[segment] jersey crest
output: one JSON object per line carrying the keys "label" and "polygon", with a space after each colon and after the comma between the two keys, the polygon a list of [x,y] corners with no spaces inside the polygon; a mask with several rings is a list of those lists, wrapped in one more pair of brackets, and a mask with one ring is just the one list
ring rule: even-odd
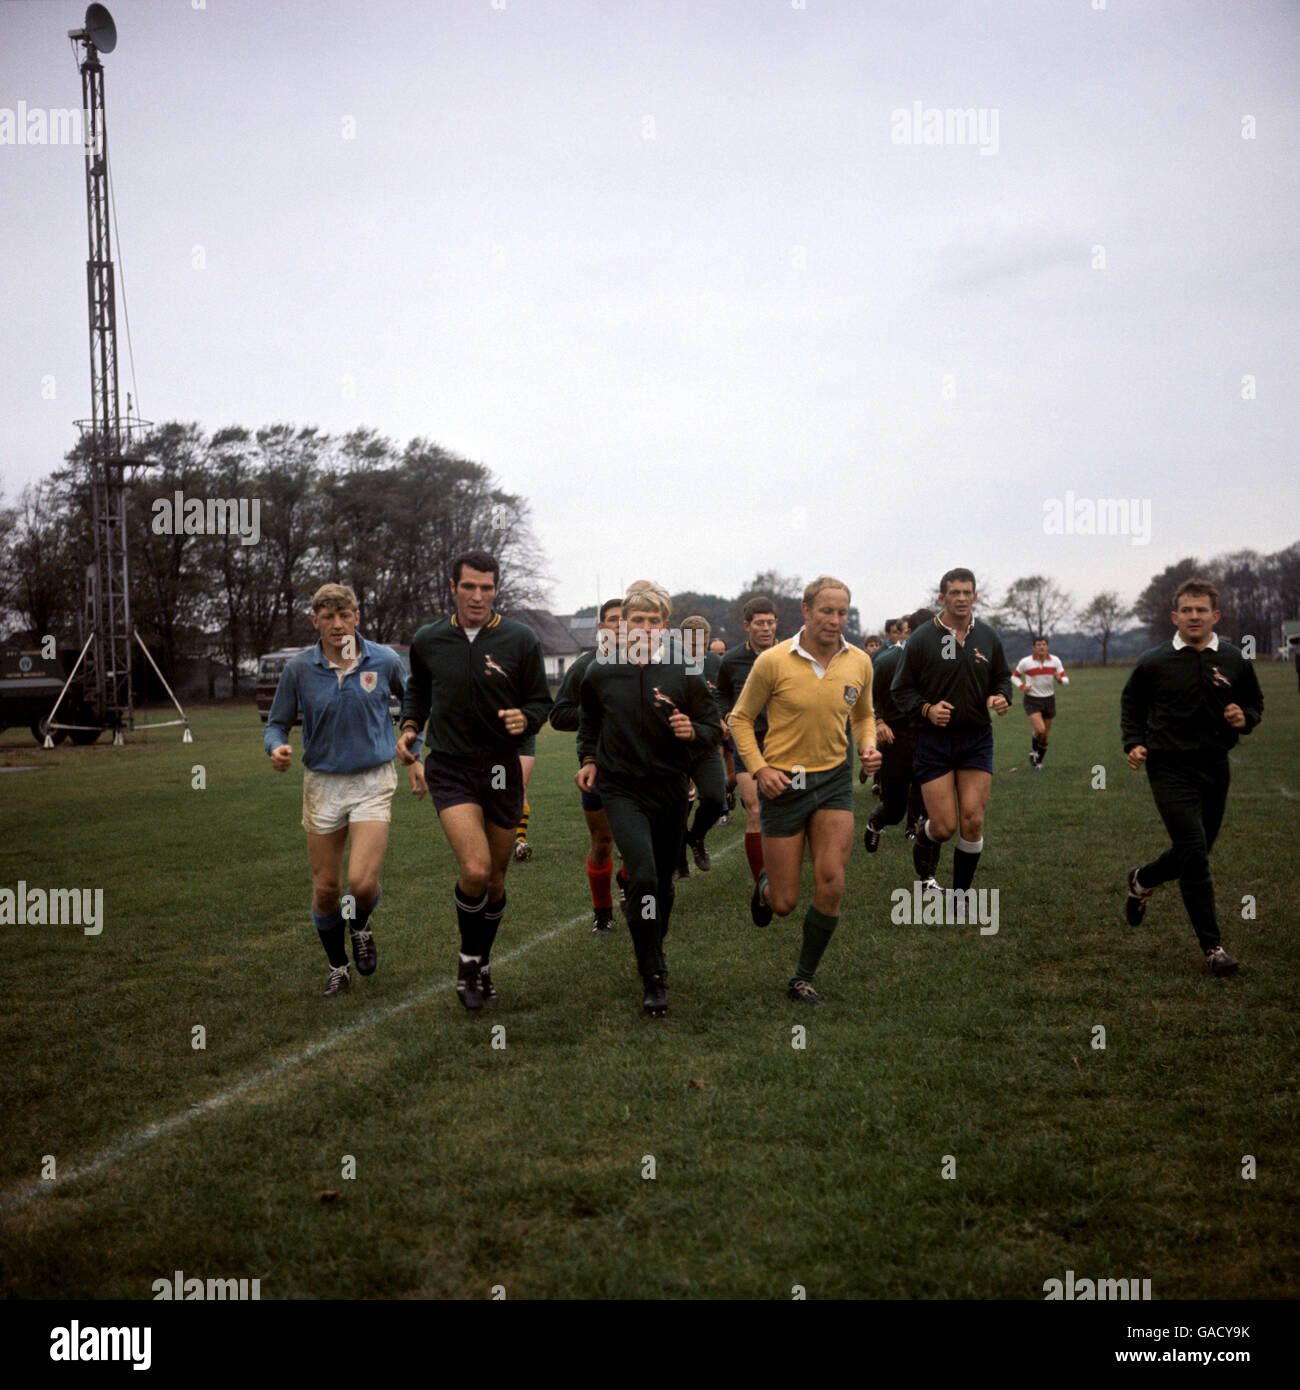
{"label": "jersey crest", "polygon": [[653,689],[653,703],[665,705],[675,711],[677,708],[675,701],[669,696],[660,690],[657,685]]}
{"label": "jersey crest", "polygon": [[856,686],[846,685],[843,690],[843,697],[846,703],[851,705],[855,704],[859,696],[859,690]]}
{"label": "jersey crest", "polygon": [[360,674],[360,681],[361,689],[367,693],[372,693],[376,690],[378,677],[376,671],[365,671]]}
{"label": "jersey crest", "polygon": [[982,661],[988,664],[988,658],[980,650],[977,646],[973,646],[973,661],[978,662]]}
{"label": "jersey crest", "polygon": [[1212,666],[1212,682],[1231,689],[1232,683],[1217,666]]}
{"label": "jersey crest", "polygon": [[508,673],[495,661],[490,653],[485,653],[485,665],[484,670],[485,674],[495,673],[503,677],[508,678]]}

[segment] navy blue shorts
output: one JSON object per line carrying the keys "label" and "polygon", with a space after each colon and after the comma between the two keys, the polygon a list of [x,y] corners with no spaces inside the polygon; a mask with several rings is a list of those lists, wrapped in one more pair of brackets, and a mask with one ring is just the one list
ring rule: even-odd
{"label": "navy blue shorts", "polygon": [[917,730],[913,766],[914,780],[921,785],[957,770],[973,769],[992,773],[994,742],[992,726],[951,730],[926,723]]}
{"label": "navy blue shorts", "polygon": [[524,802],[522,770],[517,756],[503,758],[497,764],[454,758],[427,749],[425,759],[425,775],[435,810],[439,813],[456,805],[469,803],[480,806],[486,819],[498,827],[514,830],[521,819]]}
{"label": "navy blue shorts", "polygon": [[581,807],[586,813],[604,810],[604,804],[600,793],[598,788],[591,792],[580,790]]}
{"label": "navy blue shorts", "polygon": [[1027,715],[1038,713],[1048,720],[1056,719],[1056,705],[1055,694],[1044,697],[1036,697],[1027,693],[1024,697],[1024,706]]}

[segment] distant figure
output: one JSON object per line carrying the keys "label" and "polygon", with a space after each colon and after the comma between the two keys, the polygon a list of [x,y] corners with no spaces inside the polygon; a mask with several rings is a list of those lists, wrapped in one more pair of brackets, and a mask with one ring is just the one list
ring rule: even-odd
{"label": "distant figure", "polygon": [[1224,816],[1230,779],[1229,753],[1241,734],[1249,734],[1262,719],[1263,701],[1253,663],[1213,631],[1220,618],[1218,589],[1206,579],[1184,580],[1175,593],[1171,618],[1177,632],[1172,640],[1142,653],[1123,690],[1121,706],[1122,738],[1130,769],[1146,767],[1156,806],[1173,843],[1152,862],[1131,868],[1127,874],[1126,922],[1135,927],[1142,922],[1151,894],[1158,885],[1177,878],[1188,916],[1214,976],[1231,976],[1240,964],[1224,951],[1218,929],[1210,856]]}

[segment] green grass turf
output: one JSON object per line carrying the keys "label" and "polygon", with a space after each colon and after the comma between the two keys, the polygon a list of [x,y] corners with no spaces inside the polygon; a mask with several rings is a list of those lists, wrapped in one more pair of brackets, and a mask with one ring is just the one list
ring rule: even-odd
{"label": "green grass turf", "polygon": [[[1116,723],[1122,669],[1080,671],[1062,694],[1046,772],[1028,769],[1028,723],[1019,707],[997,724],[996,777],[976,887],[999,890],[999,930],[892,924],[890,890],[911,885],[910,853],[896,829],[869,858],[859,842],[869,789],[858,789],[859,829],[841,923],[817,979],[828,1006],[811,1012],[785,1000],[803,910],[761,932],[750,924],[741,817],[712,833],[715,869],[681,886],[668,942],[670,1017],[645,1020],[626,932],[592,937],[571,735],[543,732],[531,795],[534,861],[510,868],[508,914],[494,955],[501,1005],[468,1017],[454,1000],[453,864],[430,807],[399,789],[376,929],[381,967],[337,1001],[321,998],[327,968],[311,924],[299,772],[272,773],[251,710],[194,710],[195,744],[170,729],[133,735],[128,746],[40,751],[23,731],[0,736],[0,766],[39,766],[0,775],[0,886],[103,888],[105,929],[4,925],[0,1290],[9,1297],[147,1298],[159,1277],[260,1278],[262,1297],[488,1297],[498,1285],[512,1298],[787,1298],[798,1284],[813,1298],[1038,1298],[1051,1277],[1150,1277],[1155,1298],[1286,1297],[1297,1278],[1295,833],[1300,786],[1300,720],[1292,670],[1261,664],[1267,718],[1233,754],[1233,791],[1214,863],[1225,944],[1244,964],[1236,980],[1209,977],[1174,886],[1159,890],[1141,930],[1124,926],[1122,872],[1164,844],[1144,776],[1124,769]],[[43,1155],[53,1155],[60,1181],[41,1182]]]}

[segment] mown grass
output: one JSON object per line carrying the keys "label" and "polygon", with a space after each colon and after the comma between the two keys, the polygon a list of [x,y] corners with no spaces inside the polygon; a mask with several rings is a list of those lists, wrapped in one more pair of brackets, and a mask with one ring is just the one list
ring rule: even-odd
{"label": "mown grass", "polygon": [[[1144,777],[1123,769],[1116,725],[1121,670],[1081,670],[1062,697],[1046,773],[1027,769],[1028,724],[1019,708],[997,725],[997,772],[977,886],[999,889],[999,930],[892,924],[890,890],[911,885],[910,855],[896,831],[873,858],[855,850],[842,922],[818,977],[828,1007],[803,1013],[783,995],[798,944],[798,915],[761,932],[750,925],[740,817],[711,837],[717,866],[681,887],[669,941],[670,1018],[644,1020],[627,937],[591,937],[570,735],[543,733],[532,792],[534,861],[512,867],[495,972],[503,1003],[471,1018],[454,1001],[453,865],[431,809],[399,791],[377,925],[381,969],[338,1001],[323,1000],[324,962],[307,915],[309,883],[299,815],[300,773],[271,773],[251,710],[194,710],[195,744],[168,730],[136,735],[126,748],[38,750],[24,733],[0,737],[0,764],[39,767],[0,775],[0,886],[103,887],[105,930],[6,926],[0,1186],[0,1286],[9,1297],[150,1297],[152,1281],[173,1274],[260,1278],[263,1298],[485,1298],[499,1284],[514,1298],[783,1298],[799,1283],[814,1298],[1038,1298],[1048,1277],[1150,1277],[1156,1298],[1277,1298],[1295,1290],[1297,1262],[1295,839],[1300,733],[1291,671],[1262,665],[1266,722],[1233,756],[1234,787],[1214,863],[1225,942],[1245,967],[1235,981],[1208,976],[1174,888],[1160,890],[1141,931],[1124,926],[1121,873],[1163,842]],[[62,1181],[39,1182],[47,1153]]]}

